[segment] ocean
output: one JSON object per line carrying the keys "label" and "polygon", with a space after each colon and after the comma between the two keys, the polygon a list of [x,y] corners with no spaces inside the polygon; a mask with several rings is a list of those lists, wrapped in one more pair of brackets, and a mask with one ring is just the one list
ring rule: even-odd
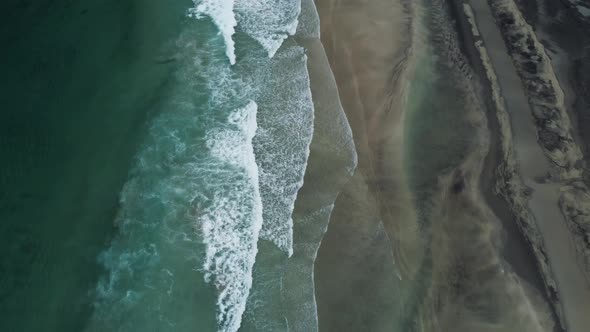
{"label": "ocean", "polygon": [[[487,3],[441,0],[374,0],[370,2],[317,0],[106,0],[52,1],[6,0],[0,5],[3,15],[0,25],[2,76],[0,80],[0,316],[2,331],[119,332],[146,331],[251,332],[380,331],[557,331],[560,314],[558,293],[548,293],[549,264],[535,256],[545,250],[526,207],[528,198],[543,192],[522,189],[517,168],[520,134],[535,139],[534,130],[524,131],[514,119],[530,119],[511,101],[520,83],[507,53],[498,51],[501,39]],[[584,314],[573,318],[582,326]]]}
{"label": "ocean", "polygon": [[[317,15],[312,2],[304,2],[304,9],[298,1],[247,0],[84,2],[70,3],[10,1],[2,5],[8,19],[2,23],[2,41],[7,47],[1,61],[10,69],[3,81],[0,146],[2,164],[0,204],[3,234],[7,235],[0,245],[3,258],[0,280],[0,313],[5,331],[278,331],[318,329],[313,290],[313,262],[342,179],[351,173],[355,159],[349,128],[340,108],[323,106],[332,119],[316,120],[314,103],[323,99],[312,97],[307,53],[319,36]],[[313,134],[317,159],[327,158],[326,165],[334,165],[340,181],[332,186],[308,190],[307,202],[296,203],[306,175],[319,174],[308,168]],[[335,87],[323,100],[338,100]],[[297,288],[312,290],[299,294],[290,291]]]}

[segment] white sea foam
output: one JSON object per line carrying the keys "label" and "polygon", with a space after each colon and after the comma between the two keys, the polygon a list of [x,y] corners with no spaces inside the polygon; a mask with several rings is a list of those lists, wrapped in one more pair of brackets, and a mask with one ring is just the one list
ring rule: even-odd
{"label": "white sea foam", "polygon": [[200,215],[200,203],[210,207],[212,200],[221,194],[218,185],[223,179],[205,180],[213,177],[214,171],[225,165],[214,161],[203,148],[203,139],[194,130],[200,123],[196,106],[187,102],[187,91],[179,88],[176,97],[151,124],[147,140],[137,157],[137,161],[120,195],[119,211],[115,222],[119,231],[108,250],[101,254],[100,260],[109,273],[98,282],[94,313],[87,325],[86,331],[133,331],[150,329],[159,331],[184,330],[186,326],[193,326],[201,313],[190,312],[194,304],[181,296],[188,289],[203,289],[203,282],[192,279],[195,274],[190,267],[200,264],[202,257],[199,251],[198,239],[194,231],[195,215]]}
{"label": "white sea foam", "polygon": [[258,186],[258,168],[256,164],[252,143],[257,127],[256,120],[257,104],[251,100],[248,105],[233,112],[229,117],[229,127],[211,132],[207,138],[207,145],[213,158],[218,160],[214,163],[225,163],[246,174],[242,181],[236,181],[232,183],[220,182],[219,191],[215,193],[212,204],[203,212],[198,221],[203,233],[203,241],[207,246],[204,266],[206,280],[213,282],[219,292],[217,304],[218,310],[217,320],[221,331],[233,332],[239,329],[252,283],[252,271],[257,251],[257,242],[262,223],[262,203]]}
{"label": "white sea foam", "polygon": [[269,57],[273,57],[284,41],[289,36],[295,34],[297,28],[299,15],[301,11],[301,4],[300,0],[236,0],[235,7],[237,19],[240,29],[245,32],[259,43],[267,52]]}
{"label": "white sea foam", "polygon": [[234,14],[234,0],[192,0],[195,4],[194,8],[189,9],[189,16],[197,18],[202,18],[208,15],[217,27],[224,40],[226,47],[226,54],[231,64],[235,64],[236,60],[233,37],[237,23]]}
{"label": "white sea foam", "polygon": [[[168,322],[178,323],[180,317],[188,317],[179,310],[191,310],[191,304],[183,305],[181,296],[173,296],[193,287],[207,287],[202,280],[187,275],[186,263],[201,266],[206,281],[217,288],[217,331],[232,332],[239,330],[252,283],[252,271],[256,256],[259,236],[272,241],[287,252],[292,253],[292,213],[297,193],[303,182],[313,127],[313,109],[303,49],[288,41],[289,46],[277,51],[286,36],[295,31],[299,9],[281,0],[277,8],[271,1],[263,5],[274,10],[281,7],[285,14],[269,16],[274,24],[255,40],[275,42],[267,51],[276,57],[246,57],[235,66],[230,66],[224,57],[215,56],[220,39],[209,38],[201,39],[191,25],[178,40],[178,65],[185,65],[177,73],[173,99],[152,123],[148,141],[139,154],[138,161],[122,194],[119,222],[120,233],[103,257],[103,263],[110,273],[98,286],[99,295],[93,331],[110,330],[131,331],[147,327],[166,331]],[[233,3],[229,1],[195,0],[195,6],[188,14],[197,18],[210,17],[225,40],[226,54],[231,63],[235,63],[233,36],[236,25]],[[245,20],[244,24],[263,24],[268,18],[259,1],[258,22]],[[253,31],[253,26],[248,26],[244,32]],[[154,250],[145,249],[152,242]]]}
{"label": "white sea foam", "polygon": [[210,17],[219,30],[224,40],[226,47],[226,54],[231,64],[235,64],[236,60],[233,37],[236,25],[243,31],[258,42],[267,52],[269,57],[273,57],[287,37],[296,33],[301,7],[300,0],[236,0],[193,0],[195,7],[189,10],[189,16],[197,18]]}
{"label": "white sea foam", "polygon": [[[258,74],[260,89],[259,104],[265,106],[260,108],[258,121],[259,129],[254,141],[255,152],[260,172],[260,187],[263,204],[264,224],[260,234],[261,238],[271,241],[290,256],[293,252],[293,223],[292,214],[299,189],[302,187],[313,131],[314,111],[306,65],[307,58],[302,47],[290,43],[278,52],[264,71]],[[284,84],[285,77],[289,77],[289,84]]]}
{"label": "white sea foam", "polygon": [[[117,223],[121,232],[114,240],[110,249],[102,255],[101,260],[110,273],[98,283],[95,315],[87,331],[132,331],[151,328],[161,331],[186,329],[173,326],[182,322],[186,326],[198,326],[193,315],[197,317],[203,313],[189,313],[195,304],[178,295],[193,289],[203,289],[203,283],[195,279],[190,265],[199,264],[206,280],[217,288],[217,330],[221,332],[234,332],[238,330],[252,283],[252,268],[256,257],[259,232],[262,225],[262,205],[259,191],[258,172],[252,144],[257,128],[256,120],[257,104],[250,100],[245,106],[232,109],[230,105],[244,104],[241,94],[209,92],[210,101],[204,105],[190,102],[194,91],[190,84],[184,84],[176,89],[177,94],[162,114],[153,121],[147,143],[139,154],[137,164],[121,195],[121,208]],[[228,75],[220,77],[219,84],[205,84],[210,88],[222,88],[227,84],[242,84]],[[180,82],[187,83],[186,70],[179,73]],[[212,68],[201,74],[206,75],[221,68]],[[198,242],[204,243],[204,251],[199,250]],[[236,86],[229,91],[241,92]],[[197,86],[206,91],[207,87]],[[201,129],[209,130],[202,134]]]}

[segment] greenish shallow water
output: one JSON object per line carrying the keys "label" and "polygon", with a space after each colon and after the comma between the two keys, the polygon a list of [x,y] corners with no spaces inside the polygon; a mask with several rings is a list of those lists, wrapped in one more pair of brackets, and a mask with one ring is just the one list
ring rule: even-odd
{"label": "greenish shallow water", "polygon": [[[474,113],[482,112],[480,106],[473,98],[474,92],[478,91],[464,58],[460,52],[456,34],[449,20],[447,9],[440,1],[423,1],[425,10],[424,15],[418,17],[416,24],[421,24],[417,39],[419,46],[412,83],[410,84],[405,127],[405,165],[408,182],[425,246],[425,254],[421,262],[413,262],[419,266],[419,271],[411,289],[403,289],[402,293],[407,294],[401,309],[402,315],[397,319],[396,328],[405,331],[429,331],[436,327],[439,311],[444,311],[429,301],[445,301],[445,298],[429,298],[441,288],[445,289],[446,285],[437,278],[437,265],[451,264],[453,257],[443,257],[441,262],[435,252],[443,249],[437,247],[436,237],[444,237],[450,241],[463,241],[460,234],[442,234],[439,227],[445,216],[437,210],[441,193],[447,189],[440,181],[454,173],[473,151],[477,129],[471,121]],[[450,307],[455,304],[443,304]]]}
{"label": "greenish shallow water", "polygon": [[[436,55],[434,48],[429,47],[419,56],[415,80],[411,87],[408,104],[407,129],[407,142],[408,156],[406,165],[412,189],[416,194],[416,201],[421,204],[429,201],[429,197],[438,185],[438,180],[440,176],[449,172],[457,166],[465,156],[472,141],[468,138],[474,133],[467,117],[468,110],[465,105],[464,93],[459,86],[465,83],[458,81],[462,78],[454,77],[453,69]],[[427,205],[422,205],[420,209],[428,209]]]}

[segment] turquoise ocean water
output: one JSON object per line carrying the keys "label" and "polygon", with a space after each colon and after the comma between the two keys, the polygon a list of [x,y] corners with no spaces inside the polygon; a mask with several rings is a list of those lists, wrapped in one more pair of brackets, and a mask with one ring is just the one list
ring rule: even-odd
{"label": "turquoise ocean water", "polygon": [[[296,1],[186,1],[83,1],[66,3],[11,1],[1,5],[7,19],[2,22],[3,65],[9,69],[2,81],[0,121],[0,214],[3,239],[0,248],[3,258],[0,273],[0,312],[4,331],[287,331],[290,319],[310,320],[309,327],[317,323],[317,317],[284,313],[287,308],[297,308],[296,296],[282,294],[282,284],[287,270],[306,265],[311,274],[299,282],[310,282],[316,247],[307,254],[298,254],[293,214],[299,190],[303,185],[314,127],[314,112],[305,49],[295,41],[296,31],[317,31],[317,19],[303,18],[308,27],[300,23],[301,4]],[[330,198],[322,209],[305,214],[327,222],[331,208]],[[314,312],[313,292],[302,301]],[[306,13],[314,14],[309,1]],[[326,231],[323,223],[316,232]]]}

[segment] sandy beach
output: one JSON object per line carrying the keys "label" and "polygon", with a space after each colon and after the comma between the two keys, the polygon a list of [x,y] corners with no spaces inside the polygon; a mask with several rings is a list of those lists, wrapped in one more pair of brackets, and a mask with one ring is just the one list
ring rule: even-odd
{"label": "sandy beach", "polygon": [[[508,53],[490,14],[483,23],[482,37],[468,22],[460,1],[453,2],[449,8],[435,0],[429,8],[403,1],[392,3],[319,0],[316,4],[321,20],[321,38],[337,83],[343,107],[352,128],[360,165],[339,197],[316,261],[315,276],[320,331],[392,330],[411,331],[560,331],[562,307],[556,294],[541,235],[551,233],[557,238],[547,248],[549,258],[568,248],[567,227],[543,220],[561,218],[557,190],[549,186],[536,188],[530,208],[540,214],[539,225],[527,222],[516,212],[527,208],[526,198],[507,198],[498,193],[498,181],[513,181],[503,177],[497,178],[499,168],[505,169],[506,147],[527,163],[516,170],[533,179],[547,172],[547,158],[539,146],[527,99]],[[459,155],[442,168],[430,167],[436,174],[421,173],[413,167],[435,161],[434,157],[415,152],[422,147],[411,142],[421,121],[406,113],[415,108],[418,85],[426,67],[419,57],[429,49],[423,45],[433,41],[441,73],[450,70],[449,81],[457,80],[457,94],[466,106],[463,113],[457,113],[458,131],[470,138]],[[502,87],[500,98],[513,108],[521,110],[511,124],[498,117],[488,70],[480,61],[479,39],[490,45],[495,84]],[[561,276],[577,277],[574,252],[562,252],[572,259],[560,262]],[[442,143],[454,134],[438,128],[429,141],[441,135]],[[416,188],[416,174],[425,174],[434,179]],[[540,204],[546,188],[555,205]],[[476,16],[487,8],[487,3],[478,3],[474,10]],[[573,321],[582,322],[584,318],[568,309]],[[503,136],[514,131],[514,143]],[[519,200],[525,203],[514,209],[512,202]],[[540,230],[526,232],[527,225]],[[435,30],[426,34],[424,27]],[[526,180],[526,185],[539,186]]]}
{"label": "sandy beach", "polygon": [[[410,9],[398,2],[376,1],[316,1],[320,16],[322,41],[336,79],[342,103],[352,129],[358,156],[358,169],[337,200],[328,231],[322,242],[316,265],[316,282],[321,331],[369,331],[391,330],[399,324],[394,313],[399,311],[399,285],[401,274],[410,278],[417,268],[411,264],[419,263],[420,245],[412,212],[401,169],[402,151],[404,82],[400,76],[411,42]],[[385,202],[396,202],[392,206]]]}

